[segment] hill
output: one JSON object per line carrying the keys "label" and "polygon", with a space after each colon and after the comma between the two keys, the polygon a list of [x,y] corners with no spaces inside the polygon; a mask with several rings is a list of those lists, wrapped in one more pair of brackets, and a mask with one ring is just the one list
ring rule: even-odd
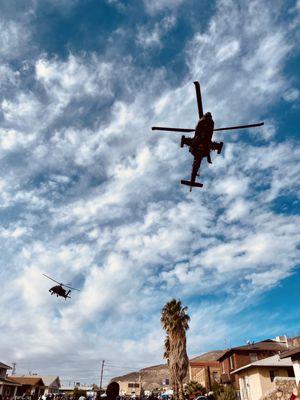
{"label": "hill", "polygon": [[[152,366],[144,368],[138,371],[129,373],[121,376],[114,377],[111,381],[122,382],[126,381],[131,382],[137,382],[141,379],[143,386],[144,390],[153,390],[162,386],[162,382],[167,379],[171,380],[167,364],[159,364],[161,365]],[[215,361],[225,352],[221,350],[216,350],[205,353],[197,357],[190,359],[190,361],[196,362]]]}

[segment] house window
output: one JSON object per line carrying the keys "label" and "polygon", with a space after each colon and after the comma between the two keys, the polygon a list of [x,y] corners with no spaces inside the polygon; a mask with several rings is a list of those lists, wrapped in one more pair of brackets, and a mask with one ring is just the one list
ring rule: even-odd
{"label": "house window", "polygon": [[139,387],[139,383],[128,383],[128,388],[138,388]]}
{"label": "house window", "polygon": [[219,381],[219,373],[217,372],[213,372],[213,380],[217,382]]}
{"label": "house window", "polygon": [[269,373],[270,378],[271,382],[273,382],[275,378],[275,371],[274,370],[270,370]]}
{"label": "house window", "polygon": [[251,363],[252,363],[258,360],[258,358],[257,353],[251,353],[249,354]]}
{"label": "house window", "polygon": [[6,374],[6,371],[8,370],[0,368],[0,378],[5,378]]}
{"label": "house window", "polygon": [[231,370],[234,369],[234,361],[233,354],[232,357],[231,355],[229,359],[230,363],[230,368]]}

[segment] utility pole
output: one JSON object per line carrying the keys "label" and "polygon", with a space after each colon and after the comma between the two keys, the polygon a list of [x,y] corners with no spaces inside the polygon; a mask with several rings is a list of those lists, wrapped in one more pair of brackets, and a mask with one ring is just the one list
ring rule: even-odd
{"label": "utility pole", "polygon": [[139,387],[140,391],[139,390],[140,393],[139,397],[141,398],[143,395],[142,381],[142,377],[140,372],[139,377],[139,383],[140,389]]}
{"label": "utility pole", "polygon": [[16,363],[15,362],[11,364],[13,365],[12,371],[12,375],[15,375],[16,371]]}
{"label": "utility pole", "polygon": [[100,396],[101,394],[102,384],[103,376],[103,372],[105,360],[102,360],[101,370],[100,381]]}

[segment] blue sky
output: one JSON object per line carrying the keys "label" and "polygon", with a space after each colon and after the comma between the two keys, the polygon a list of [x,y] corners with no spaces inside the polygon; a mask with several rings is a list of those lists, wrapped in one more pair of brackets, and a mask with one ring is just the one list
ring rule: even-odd
{"label": "blue sky", "polygon": [[[299,78],[299,1],[261,1],[131,0],[46,0],[39,0],[0,2],[0,130],[0,198],[1,291],[0,296],[0,351],[2,363],[17,362],[17,372],[58,373],[64,381],[98,382],[101,359],[107,360],[105,379],[162,361],[163,332],[159,321],[162,305],[175,296],[190,308],[191,323],[188,335],[188,354],[192,356],[211,350],[284,334],[293,335],[300,331],[298,297],[299,275]],[[216,139],[225,141],[223,155],[213,154],[213,166],[204,164],[201,174],[204,188],[191,193],[178,182],[189,177],[192,160],[188,151],[179,147],[180,135],[152,133],[151,125],[194,127],[198,119],[193,83],[196,79],[201,82],[204,109],[212,112],[216,127],[265,121],[263,129],[216,134]],[[50,296],[47,290],[51,285],[43,273],[80,288],[68,302]]]}

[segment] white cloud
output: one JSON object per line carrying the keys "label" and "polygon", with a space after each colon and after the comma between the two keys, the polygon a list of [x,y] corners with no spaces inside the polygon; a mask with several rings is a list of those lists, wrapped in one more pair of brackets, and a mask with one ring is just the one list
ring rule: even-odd
{"label": "white cloud", "polygon": [[284,100],[286,100],[288,102],[293,102],[297,100],[299,98],[300,92],[299,90],[295,88],[290,88],[292,89],[288,89],[283,95]]}
{"label": "white cloud", "polygon": [[[225,136],[224,155],[215,158],[212,166],[204,164],[201,173],[205,188],[191,193],[179,184],[180,179],[189,175],[192,160],[187,150],[179,147],[180,135],[152,133],[151,125],[194,126],[197,116],[193,79],[199,79],[203,87],[204,108],[213,110],[217,125],[252,121],[261,118],[279,98],[279,93],[289,93],[290,84],[282,72],[292,46],[285,25],[273,22],[271,9],[259,7],[259,2],[254,1],[238,9],[232,1],[221,1],[207,31],[195,34],[193,40],[187,43],[186,52],[189,72],[177,89],[167,87],[164,71],[140,70],[133,60],[106,59],[106,55],[70,55],[66,60],[40,55],[35,61],[35,86],[31,92],[19,86],[23,83],[7,69],[7,76],[18,87],[13,95],[2,99],[3,124],[0,142],[4,170],[0,183],[1,208],[9,222],[0,231],[4,262],[0,272],[1,279],[12,290],[0,292],[1,315],[0,328],[5,341],[0,344],[1,354],[10,362],[16,359],[21,369],[34,364],[49,373],[50,365],[65,377],[71,367],[82,373],[86,361],[98,370],[98,356],[113,359],[117,348],[119,359],[132,360],[143,363],[160,361],[162,331],[159,327],[159,312],[165,301],[175,295],[187,303],[192,296],[195,303],[191,309],[192,323],[189,348],[195,353],[199,342],[211,347],[215,344],[205,331],[214,331],[219,344],[230,335],[236,335],[246,327],[231,328],[230,317],[293,273],[299,254],[299,217],[276,210],[276,201],[286,194],[296,197],[299,187],[299,151],[295,143],[286,140],[276,143],[276,118],[262,133],[265,141],[255,144],[237,135]],[[51,297],[48,292],[51,282],[41,276],[43,272],[60,281],[80,287],[80,292],[73,292],[71,302]],[[87,126],[81,120],[94,103],[100,104],[92,123]],[[120,98],[115,83],[120,77],[128,95]],[[170,6],[171,2],[153,3],[151,13]],[[63,363],[55,363],[53,349],[62,356]],[[208,294],[213,297],[217,292],[220,297],[204,302],[202,297]]]}
{"label": "white cloud", "polygon": [[96,56],[92,55],[87,65],[84,60],[70,54],[67,61],[54,60],[49,60],[43,57],[36,61],[36,79],[41,82],[51,97],[62,107],[67,105],[72,98],[82,98],[85,96],[102,96],[109,97],[112,95],[110,85],[112,72],[112,65],[107,62],[100,62]]}
{"label": "white cloud", "polygon": [[138,45],[146,49],[154,47],[161,47],[162,45],[161,41],[164,35],[173,28],[176,22],[175,16],[166,16],[160,21],[155,24],[149,28],[142,26],[138,29],[136,41]]}
{"label": "white cloud", "polygon": [[21,132],[18,132],[14,130],[4,130],[1,132],[0,143],[0,148],[3,152],[4,153],[18,149],[20,147],[24,148],[30,146],[36,137],[36,135],[34,134],[25,134]]}
{"label": "white cloud", "polygon": [[153,0],[151,1],[143,0],[144,2],[145,7],[148,13],[153,14],[163,11],[168,10],[174,10],[184,2],[184,0]]}
{"label": "white cloud", "polygon": [[25,25],[19,22],[16,22],[12,20],[8,20],[0,19],[0,58],[14,58],[19,55],[23,52],[25,44],[27,44],[30,37],[30,32]]}

